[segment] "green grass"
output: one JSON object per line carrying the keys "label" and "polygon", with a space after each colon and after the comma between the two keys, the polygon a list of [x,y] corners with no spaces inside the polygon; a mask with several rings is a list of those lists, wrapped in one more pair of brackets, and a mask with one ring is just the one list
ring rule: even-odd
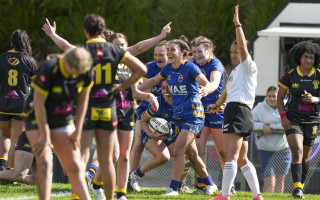
{"label": "green grass", "polygon": [[[211,198],[211,196],[202,195],[182,194],[178,196],[172,197],[165,197],[161,196],[167,189],[150,188],[152,189],[142,189],[142,192],[138,193],[129,193],[127,196],[128,200],[130,199],[141,200],[155,200],[153,199],[162,200],[174,199],[189,200],[205,200]],[[0,200],[7,199],[37,199],[36,194],[36,190],[35,186],[31,186],[22,184],[16,185],[0,185]],[[290,194],[263,193],[264,199],[267,200],[282,200],[293,199]],[[53,184],[52,193],[56,196],[59,194],[64,194],[70,192],[70,184]],[[249,200],[253,198],[251,192],[240,192],[238,191],[236,196],[231,197],[232,200]],[[320,195],[314,195],[306,194],[305,196],[307,200],[316,200],[320,199]],[[51,199],[55,200],[70,199],[69,194],[68,196],[58,197],[52,197]]]}

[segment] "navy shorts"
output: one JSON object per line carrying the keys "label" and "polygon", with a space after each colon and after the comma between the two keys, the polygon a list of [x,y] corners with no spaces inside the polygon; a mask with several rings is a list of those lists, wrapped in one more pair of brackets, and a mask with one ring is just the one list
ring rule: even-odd
{"label": "navy shorts", "polygon": [[291,123],[291,129],[285,131],[285,132],[287,136],[291,134],[300,134],[304,136],[304,140],[303,144],[307,146],[312,146],[316,137],[317,137],[318,130],[319,124],[317,123],[304,123],[306,124],[297,121],[293,119],[289,119]]}
{"label": "navy shorts", "polygon": [[205,111],[205,117],[204,126],[211,128],[220,129],[224,128],[223,127],[224,118],[224,114],[225,104],[223,104],[223,105],[219,107],[218,112],[213,113],[210,111]]}
{"label": "navy shorts", "polygon": [[30,144],[26,135],[25,131],[23,132],[22,132],[18,139],[18,140],[16,144],[15,150],[19,150],[27,152],[32,153],[32,151],[31,144]]}
{"label": "navy shorts", "polygon": [[23,120],[22,115],[17,115],[3,114],[0,113],[0,121],[9,121],[11,119],[19,120]]}
{"label": "navy shorts", "polygon": [[191,117],[181,119],[177,119],[175,122],[176,129],[175,132],[176,134],[180,133],[182,129],[184,129],[195,134],[197,138],[200,138],[201,133],[204,123],[204,117],[200,117],[190,116]]}

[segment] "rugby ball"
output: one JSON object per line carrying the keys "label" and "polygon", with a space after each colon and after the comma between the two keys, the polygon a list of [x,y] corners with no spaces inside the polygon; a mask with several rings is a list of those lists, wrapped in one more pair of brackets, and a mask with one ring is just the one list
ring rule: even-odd
{"label": "rugby ball", "polygon": [[158,134],[163,134],[168,137],[168,138],[172,136],[172,129],[170,125],[165,119],[157,117],[153,117],[155,118],[151,118],[148,122],[149,129],[153,132],[156,128]]}

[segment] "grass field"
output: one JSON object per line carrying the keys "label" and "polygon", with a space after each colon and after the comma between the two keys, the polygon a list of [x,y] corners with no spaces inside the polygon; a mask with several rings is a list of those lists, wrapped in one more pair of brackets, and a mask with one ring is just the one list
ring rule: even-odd
{"label": "grass field", "polygon": [[[128,199],[141,200],[155,200],[153,199],[160,200],[177,199],[186,200],[206,200],[212,197],[204,195],[181,194],[175,197],[165,197],[161,196],[167,189],[150,188],[152,189],[147,189],[142,189],[142,192],[138,193],[129,193],[127,196]],[[0,200],[12,200],[37,199],[35,186],[31,186],[22,184],[23,185],[0,185]],[[65,200],[70,199],[70,184],[53,184],[52,193],[52,198],[50,199],[57,200]],[[264,193],[263,195],[265,200],[282,200],[293,199],[290,194],[284,194]],[[251,192],[237,192],[237,196],[232,196],[231,200],[248,200],[252,199]],[[320,195],[314,195],[306,194],[305,196],[307,200],[320,200]]]}

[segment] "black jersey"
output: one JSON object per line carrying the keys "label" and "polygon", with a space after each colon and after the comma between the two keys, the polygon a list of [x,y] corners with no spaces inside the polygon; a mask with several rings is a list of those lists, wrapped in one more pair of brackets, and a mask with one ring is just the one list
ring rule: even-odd
{"label": "black jersey", "polygon": [[30,92],[30,80],[35,77],[37,69],[36,63],[34,59],[17,51],[11,50],[1,54],[0,57],[0,114],[17,115],[22,115],[23,104]]}
{"label": "black jersey", "polygon": [[46,100],[45,105],[47,116],[47,120],[50,128],[56,128],[64,126],[73,123],[74,114],[74,105],[79,93],[83,90],[91,88],[93,84],[91,71],[80,75],[76,77],[70,77],[65,69],[63,59],[53,58],[40,64],[38,73],[35,79],[31,84],[32,90],[31,95],[28,97],[24,107],[24,114],[31,122],[35,123],[34,117],[33,95],[33,91],[36,90],[41,93],[47,96]]}
{"label": "black jersey", "polygon": [[93,59],[93,63],[92,68],[94,79],[94,85],[91,90],[89,103],[97,103],[114,101],[114,96],[112,92],[112,87],[115,82],[115,78],[118,64],[129,54],[125,50],[121,49],[117,46],[112,44],[101,38],[95,38],[87,41],[83,46],[85,48],[89,51]]}
{"label": "black jersey", "polygon": [[319,116],[319,105],[312,103],[305,103],[304,98],[305,90],[313,96],[319,97],[320,92],[319,88],[320,80],[320,73],[319,69],[312,68],[311,72],[307,75],[303,75],[300,70],[300,66],[293,69],[283,75],[280,80],[279,83],[280,86],[288,90],[289,88],[290,96],[285,108],[288,119],[298,119],[302,122],[318,122]]}
{"label": "black jersey", "polygon": [[[123,118],[128,118],[128,117],[132,118],[132,116],[134,113],[133,105],[134,105],[132,92],[131,87],[130,87],[125,90],[120,92],[116,95],[116,103],[118,120],[120,121]],[[119,67],[117,71],[116,79],[116,83],[120,83],[121,84],[125,82],[131,76],[132,70],[126,66],[122,67]]]}

